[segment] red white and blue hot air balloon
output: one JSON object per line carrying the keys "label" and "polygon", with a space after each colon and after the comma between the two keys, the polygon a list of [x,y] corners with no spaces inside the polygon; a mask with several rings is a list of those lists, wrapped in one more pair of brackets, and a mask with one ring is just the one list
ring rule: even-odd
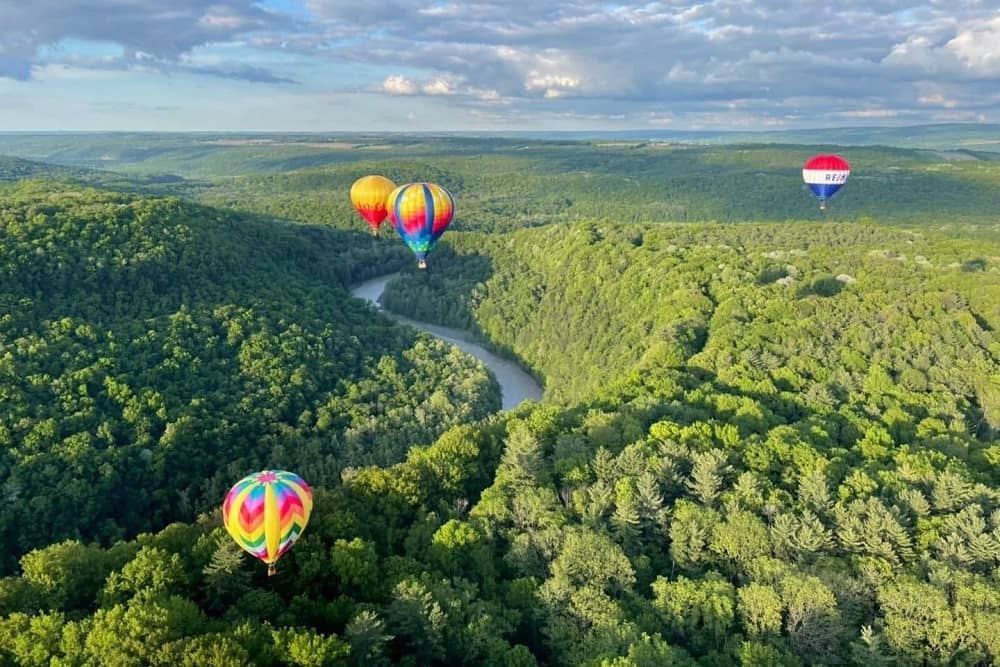
{"label": "red white and blue hot air balloon", "polygon": [[803,179],[820,202],[820,210],[826,210],[826,200],[833,196],[846,182],[850,172],[849,163],[843,158],[837,155],[817,155],[806,161],[803,167]]}

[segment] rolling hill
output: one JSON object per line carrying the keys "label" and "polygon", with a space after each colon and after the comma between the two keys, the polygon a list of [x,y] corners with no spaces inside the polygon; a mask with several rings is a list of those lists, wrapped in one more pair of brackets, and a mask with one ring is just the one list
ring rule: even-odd
{"label": "rolling hill", "polygon": [[119,194],[36,180],[0,191],[0,482],[8,502],[0,512],[0,533],[6,570],[28,549],[69,537],[107,541],[129,536],[214,507],[237,471],[269,464],[293,466],[320,483],[336,480],[343,467],[370,462],[390,463],[401,459],[412,444],[430,441],[449,426],[488,414],[499,407],[499,390],[483,368],[441,344],[389,323],[349,296],[343,285],[401,261],[399,249],[363,236],[235,215],[170,199]]}

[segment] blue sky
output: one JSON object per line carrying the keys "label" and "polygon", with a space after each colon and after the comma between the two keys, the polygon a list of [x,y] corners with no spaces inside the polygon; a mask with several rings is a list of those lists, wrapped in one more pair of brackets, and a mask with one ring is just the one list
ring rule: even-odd
{"label": "blue sky", "polygon": [[517,0],[354,0],[0,0],[0,130],[197,130],[382,131],[610,129],[766,129],[935,122],[1000,122],[1000,0],[842,0],[820,3],[794,3],[771,0],[706,0],[702,3]]}

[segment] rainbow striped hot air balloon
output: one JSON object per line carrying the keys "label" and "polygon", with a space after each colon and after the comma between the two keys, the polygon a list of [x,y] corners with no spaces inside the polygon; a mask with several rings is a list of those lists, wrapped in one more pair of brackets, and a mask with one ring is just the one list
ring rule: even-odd
{"label": "rainbow striped hot air balloon", "polygon": [[826,210],[826,200],[834,195],[846,182],[850,172],[850,166],[845,159],[837,155],[818,155],[809,159],[803,166],[803,179],[820,202],[820,210]]}
{"label": "rainbow striped hot air balloon", "polygon": [[453,196],[441,186],[430,183],[410,183],[397,188],[388,196],[389,219],[403,240],[416,255],[419,269],[426,268],[426,255],[447,228],[452,220],[455,208]]}
{"label": "rainbow striped hot air balloon", "polygon": [[350,197],[353,205],[359,214],[368,222],[374,236],[378,236],[378,228],[387,215],[387,199],[389,195],[396,187],[395,183],[384,177],[377,175],[369,175],[359,179],[351,186]]}
{"label": "rainbow striped hot air balloon", "polygon": [[264,470],[247,476],[235,484],[226,496],[223,507],[223,522],[228,532],[242,549],[268,564],[268,576],[275,574],[275,565],[279,558],[291,548],[306,527],[313,505],[311,489],[301,478],[290,472]]}

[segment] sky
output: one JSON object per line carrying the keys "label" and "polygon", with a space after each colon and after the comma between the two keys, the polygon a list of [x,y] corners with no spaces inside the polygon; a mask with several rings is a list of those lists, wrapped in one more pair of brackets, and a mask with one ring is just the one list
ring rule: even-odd
{"label": "sky", "polygon": [[1000,0],[839,0],[794,2],[774,0],[706,0],[700,3],[519,0],[262,0],[0,0],[0,130],[410,131],[659,129],[670,130],[764,130],[944,122],[1000,122]]}

